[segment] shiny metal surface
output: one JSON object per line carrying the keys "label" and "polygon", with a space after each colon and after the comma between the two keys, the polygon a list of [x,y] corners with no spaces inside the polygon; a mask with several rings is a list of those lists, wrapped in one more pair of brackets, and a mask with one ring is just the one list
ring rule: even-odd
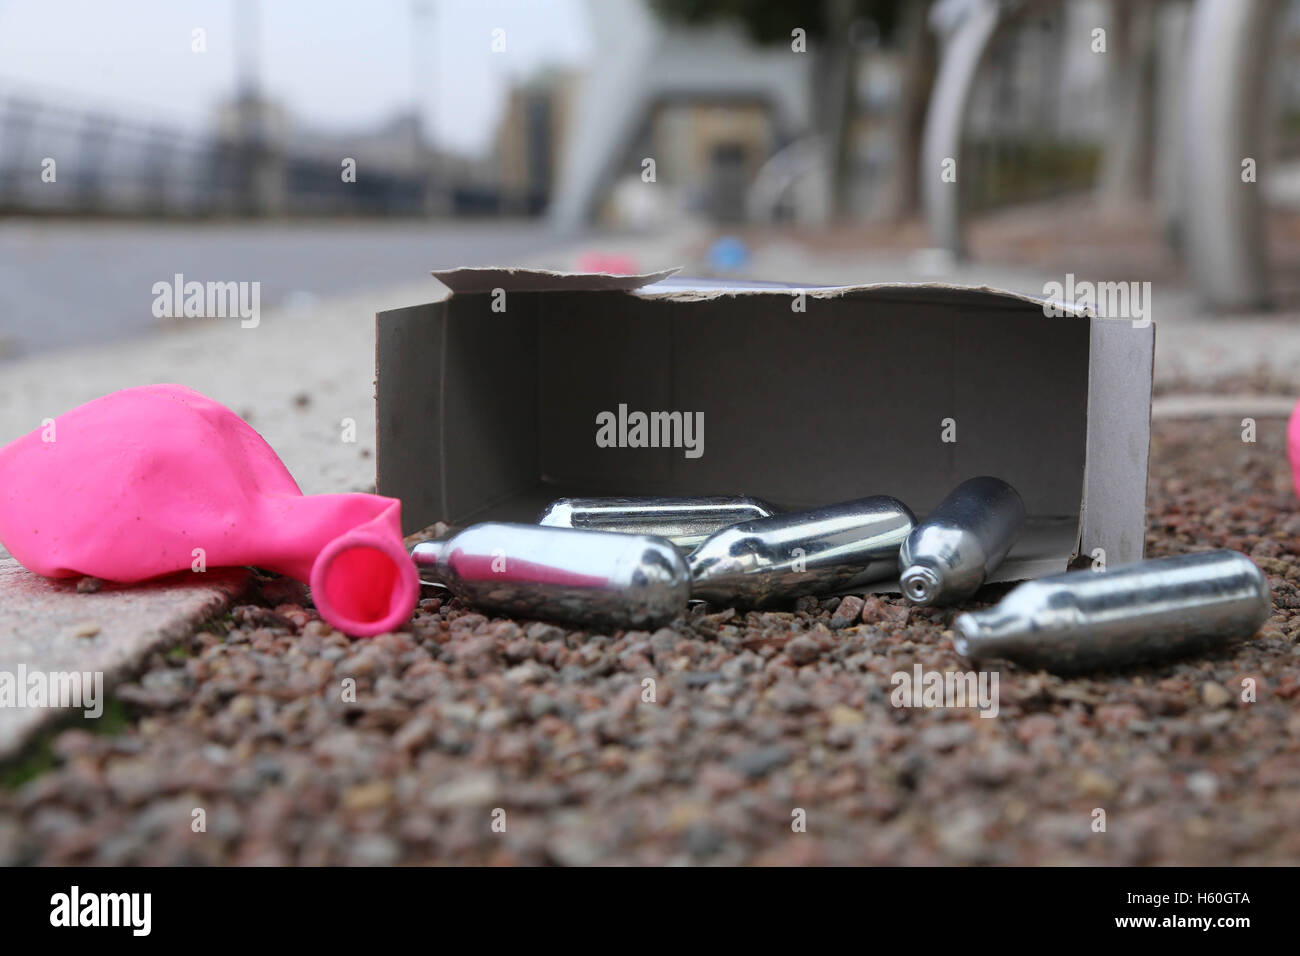
{"label": "shiny metal surface", "polygon": [[1031,667],[1063,672],[1099,669],[1201,651],[1253,635],[1271,613],[1270,591],[1264,573],[1246,556],[1236,551],[1220,550],[1145,561],[1102,572],[1078,571],[1030,581],[1016,587],[995,608],[959,615],[954,622],[956,650],[971,660],[1006,659]]}
{"label": "shiny metal surface", "polygon": [[875,496],[803,512],[782,514],[725,528],[706,539],[688,558],[692,579],[692,595],[714,603],[759,606],[802,595],[831,593],[896,575],[899,548],[916,523],[908,507],[893,497]]}
{"label": "shiny metal surface", "polygon": [[900,552],[900,586],[905,597],[919,605],[956,603],[973,595],[1007,555],[1024,525],[1025,509],[1020,496],[1012,486],[995,477],[981,476],[963,482],[909,535]]}
{"label": "shiny metal surface", "polygon": [[564,498],[551,503],[538,518],[538,525],[664,536],[680,549],[690,552],[711,534],[732,524],[767,517],[777,513],[773,507],[757,499],[740,496],[715,496],[711,497],[620,497]]}
{"label": "shiny metal surface", "polygon": [[483,610],[525,617],[547,618],[595,627],[650,628],[667,624],[684,611],[690,592],[690,575],[684,559],[671,543],[660,537],[504,523],[483,523],[466,528],[447,540],[417,544],[410,553],[426,581],[446,586],[451,592]]}

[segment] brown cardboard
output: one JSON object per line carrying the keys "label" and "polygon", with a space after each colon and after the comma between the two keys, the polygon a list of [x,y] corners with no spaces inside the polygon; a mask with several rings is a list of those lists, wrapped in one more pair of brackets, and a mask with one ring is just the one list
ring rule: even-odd
{"label": "brown cardboard", "polygon": [[[964,478],[993,473],[1017,486],[1027,504],[1028,529],[994,579],[1011,580],[1062,571],[1073,557],[1102,548],[1112,566],[1142,558],[1154,327],[1075,314],[1048,318],[1040,300],[996,290],[927,284],[818,288],[737,284],[655,275],[616,277],[495,269],[434,273],[452,291],[441,300],[377,315],[378,491],[401,498],[408,532],[441,520],[458,525],[486,519],[532,521],[547,502],[566,495],[749,494],[790,510],[875,494],[895,494],[922,517]],[[703,412],[703,455],[690,459],[681,448],[604,448],[596,446],[596,415],[624,405],[631,411]],[[956,421],[956,442],[942,442],[943,421]]]}

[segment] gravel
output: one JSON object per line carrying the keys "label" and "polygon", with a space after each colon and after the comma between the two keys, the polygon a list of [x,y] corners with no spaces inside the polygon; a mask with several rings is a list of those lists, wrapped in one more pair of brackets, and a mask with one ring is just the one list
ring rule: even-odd
{"label": "gravel", "polygon": [[1206,657],[1072,680],[1008,667],[999,672],[999,714],[990,720],[969,709],[897,708],[889,701],[895,672],[968,670],[952,649],[951,610],[911,608],[897,598],[803,599],[788,610],[745,613],[699,605],[673,626],[652,632],[583,633],[548,623],[494,619],[428,593],[405,631],[354,642],[320,621],[300,585],[267,577],[257,600],[148,664],[138,680],[119,689],[108,719],[68,726],[7,771],[0,795],[0,863],[89,864],[891,864],[1282,864],[1300,857],[1300,525],[1283,450],[1283,421],[1261,421],[1257,444],[1242,443],[1240,420],[1159,421],[1153,431],[1149,557],[1226,546],[1249,553],[1270,576],[1276,611],[1255,639]]}

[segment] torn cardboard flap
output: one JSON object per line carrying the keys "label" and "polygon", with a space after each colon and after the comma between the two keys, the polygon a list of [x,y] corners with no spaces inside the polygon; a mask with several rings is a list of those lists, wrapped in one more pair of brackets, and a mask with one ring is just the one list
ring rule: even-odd
{"label": "torn cardboard flap", "polygon": [[506,292],[606,291],[629,291],[666,279],[681,270],[677,268],[639,275],[619,275],[604,273],[567,273],[533,269],[467,267],[450,270],[434,271],[430,274],[445,285],[455,294],[490,293],[500,288]]}
{"label": "torn cardboard flap", "polygon": [[[623,277],[496,269],[435,273],[453,292],[441,301],[377,315],[378,491],[401,498],[407,531],[441,520],[457,525],[487,519],[532,521],[551,499],[575,495],[752,495],[791,510],[876,494],[895,495],[922,517],[960,482],[981,473],[999,476],[1020,490],[1029,516],[1026,532],[993,580],[1011,580],[1060,572],[1078,552],[1102,548],[1112,566],[1141,559],[1143,546],[1153,327],[1077,314],[1046,316],[1041,299],[992,289],[921,283],[825,287],[695,280],[668,273]],[[634,415],[661,413],[667,447],[640,447]],[[701,423],[694,448],[683,447],[685,421]]]}

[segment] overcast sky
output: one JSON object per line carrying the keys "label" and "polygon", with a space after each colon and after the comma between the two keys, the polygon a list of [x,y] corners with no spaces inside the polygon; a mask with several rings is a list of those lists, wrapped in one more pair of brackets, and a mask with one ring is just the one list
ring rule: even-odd
{"label": "overcast sky", "polygon": [[[0,93],[18,91],[60,103],[102,107],[136,119],[202,128],[209,122],[214,106],[235,90],[241,46],[249,50],[247,22],[258,23],[260,74],[264,91],[307,125],[340,129],[373,126],[418,100],[427,124],[441,147],[472,154],[488,149],[509,82],[549,65],[582,65],[591,53],[584,0],[111,0],[0,0]],[[206,53],[191,52],[194,29],[206,30]],[[492,52],[493,30],[504,29],[506,52]]]}

